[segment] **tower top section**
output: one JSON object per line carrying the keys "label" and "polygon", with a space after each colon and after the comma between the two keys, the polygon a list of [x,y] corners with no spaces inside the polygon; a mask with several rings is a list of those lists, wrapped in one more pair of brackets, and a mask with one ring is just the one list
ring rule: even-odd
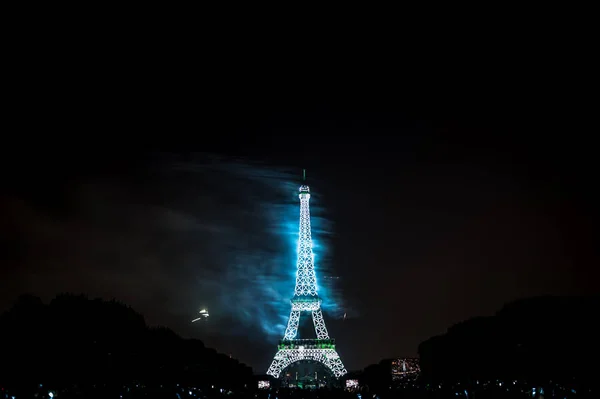
{"label": "tower top section", "polygon": [[299,188],[300,195],[301,194],[308,194],[310,193],[309,186],[307,185],[301,185]]}
{"label": "tower top section", "polygon": [[303,183],[299,188],[300,195],[305,194],[310,194],[309,186],[305,184],[306,180],[306,171],[307,170],[303,169]]}

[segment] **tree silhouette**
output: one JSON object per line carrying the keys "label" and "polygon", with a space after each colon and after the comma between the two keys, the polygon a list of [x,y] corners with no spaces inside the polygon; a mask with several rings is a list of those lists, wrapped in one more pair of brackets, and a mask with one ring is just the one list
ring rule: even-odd
{"label": "tree silhouette", "polygon": [[49,305],[44,305],[39,298],[29,295],[20,296],[12,308],[0,316],[0,382],[7,386],[21,386],[41,383],[58,389],[69,386],[92,386],[96,384],[107,384],[117,386],[133,381],[139,381],[145,384],[187,384],[201,386],[215,385],[230,389],[253,383],[253,376],[251,368],[213,350],[205,347],[201,340],[183,339],[166,327],[148,327],[142,316],[129,307],[116,301],[91,300],[83,295],[61,294],[52,300]]}
{"label": "tree silhouette", "polygon": [[419,349],[422,374],[425,379],[432,382],[471,382],[478,379],[525,380],[542,385],[548,381],[577,382],[584,385],[593,382],[600,371],[596,360],[600,354],[600,326],[597,321],[600,313],[600,301],[598,297],[539,297],[521,300],[508,304],[493,316],[474,318],[450,327],[446,334],[434,337],[421,343]]}

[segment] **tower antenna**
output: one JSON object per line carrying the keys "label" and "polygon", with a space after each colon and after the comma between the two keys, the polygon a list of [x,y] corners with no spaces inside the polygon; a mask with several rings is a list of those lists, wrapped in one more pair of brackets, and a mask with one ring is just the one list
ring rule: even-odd
{"label": "tower antenna", "polygon": [[306,171],[307,170],[303,169],[303,181],[306,181]]}

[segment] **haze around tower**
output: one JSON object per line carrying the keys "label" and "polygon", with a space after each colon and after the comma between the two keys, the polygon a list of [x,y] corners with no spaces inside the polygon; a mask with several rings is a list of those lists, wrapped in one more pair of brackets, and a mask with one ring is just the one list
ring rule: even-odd
{"label": "haze around tower", "polygon": [[[32,274],[28,280],[21,279],[25,290],[38,293],[47,301],[58,292],[84,292],[93,297],[115,298],[129,304],[146,316],[150,324],[166,325],[185,336],[198,337],[214,347],[223,347],[227,337],[247,337],[252,342],[274,342],[282,337],[289,314],[289,301],[295,282],[298,223],[297,188],[302,180],[302,170],[248,162],[244,159],[199,154],[185,159],[172,156],[153,156],[145,166],[153,175],[151,183],[146,177],[147,170],[136,170],[120,178],[100,176],[80,182],[63,194],[66,201],[77,203],[78,207],[66,214],[25,201],[12,201],[6,215],[26,215],[26,223],[22,228],[32,231],[36,242],[46,244],[51,241],[53,255],[47,263],[38,261],[29,265]],[[336,272],[332,270],[328,241],[335,230],[319,198],[318,181],[315,175],[312,214],[314,249],[319,280],[319,293],[324,299],[323,310],[328,318],[340,318],[348,311],[337,288]],[[210,309],[210,317],[200,323],[190,323],[202,308]],[[15,298],[2,297],[4,308]],[[75,255],[65,256],[75,245],[78,249]],[[64,278],[75,271],[78,278]],[[61,265],[53,264],[52,259],[61,259]],[[90,253],[100,254],[89,258]]]}

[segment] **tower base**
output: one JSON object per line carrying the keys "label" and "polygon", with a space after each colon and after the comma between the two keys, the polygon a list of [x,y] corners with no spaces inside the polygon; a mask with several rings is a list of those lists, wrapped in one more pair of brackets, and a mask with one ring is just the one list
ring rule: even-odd
{"label": "tower base", "polygon": [[284,345],[280,345],[277,353],[266,374],[268,374],[278,379],[283,369],[296,362],[306,360],[310,360],[320,362],[330,370],[337,379],[347,373],[347,372],[338,354],[333,345],[305,345],[307,340],[286,340]]}

